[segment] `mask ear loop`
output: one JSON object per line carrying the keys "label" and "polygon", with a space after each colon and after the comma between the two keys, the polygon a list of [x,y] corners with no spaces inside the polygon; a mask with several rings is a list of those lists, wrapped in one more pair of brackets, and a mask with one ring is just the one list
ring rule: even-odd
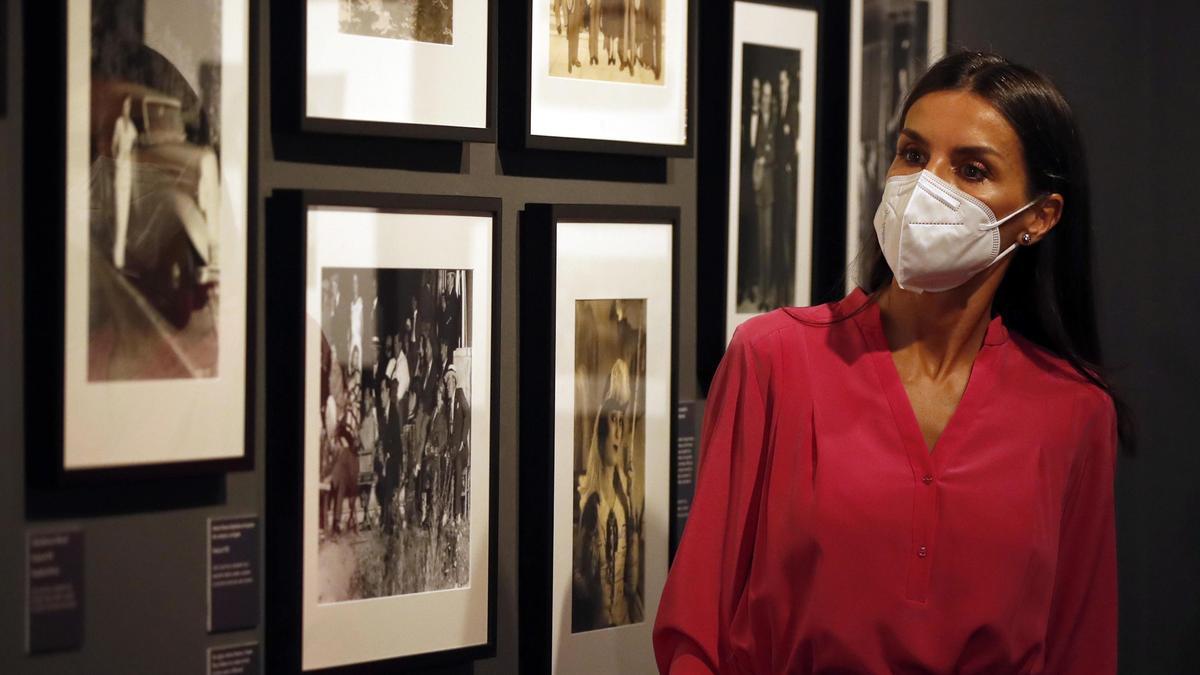
{"label": "mask ear loop", "polygon": [[996,228],[1025,211],[1031,206],[1037,203],[1049,195],[1047,193],[1036,197],[1021,207],[1015,210],[1006,216],[988,225],[989,228]]}
{"label": "mask ear loop", "polygon": [[[1049,196],[1047,192],[1035,198],[1020,208],[992,224],[993,230],[996,234],[997,239],[999,236],[998,229],[1000,225],[1016,216],[1024,211],[1034,204]],[[996,256],[988,266],[990,267],[995,264],[1018,248],[1019,239],[1017,239],[1007,248]],[[1028,237],[1028,233],[1024,233]]]}

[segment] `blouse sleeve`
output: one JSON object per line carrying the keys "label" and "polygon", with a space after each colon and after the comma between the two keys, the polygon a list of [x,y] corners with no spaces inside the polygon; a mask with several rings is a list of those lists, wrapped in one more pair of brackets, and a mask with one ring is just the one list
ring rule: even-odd
{"label": "blouse sleeve", "polygon": [[764,467],[764,396],[751,346],[740,331],[735,334],[712,382],[701,438],[702,459],[692,509],[661,598],[652,638],[658,667],[663,674],[717,673],[728,656],[727,628],[745,583],[750,562],[751,542],[757,519],[757,505]]}
{"label": "blouse sleeve", "polygon": [[1110,397],[1104,396],[1103,403],[1086,424],[1083,438],[1086,443],[1080,469],[1067,496],[1062,520],[1055,586],[1047,625],[1045,673],[1101,675],[1115,673],[1117,662],[1117,597],[1115,511],[1113,488],[1117,439],[1115,412]]}

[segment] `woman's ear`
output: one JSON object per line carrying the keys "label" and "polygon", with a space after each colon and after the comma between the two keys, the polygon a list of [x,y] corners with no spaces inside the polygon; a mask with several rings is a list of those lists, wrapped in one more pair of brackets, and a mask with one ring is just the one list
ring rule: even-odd
{"label": "woman's ear", "polygon": [[1061,218],[1064,201],[1062,195],[1058,193],[1053,193],[1044,197],[1031,208],[1033,215],[1033,221],[1028,231],[1031,236],[1031,244],[1040,240],[1048,234],[1057,224]]}

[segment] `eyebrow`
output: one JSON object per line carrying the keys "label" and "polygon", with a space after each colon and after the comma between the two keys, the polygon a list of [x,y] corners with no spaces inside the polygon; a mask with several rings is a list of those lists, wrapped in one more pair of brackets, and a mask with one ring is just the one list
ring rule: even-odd
{"label": "eyebrow", "polygon": [[[977,154],[992,155],[1003,159],[1003,155],[999,152],[990,146],[984,145],[977,145],[975,146],[959,146],[954,148],[954,152],[960,154]],[[908,136],[914,140],[929,145],[928,141],[919,133],[909,128],[905,127],[898,132],[902,135]]]}

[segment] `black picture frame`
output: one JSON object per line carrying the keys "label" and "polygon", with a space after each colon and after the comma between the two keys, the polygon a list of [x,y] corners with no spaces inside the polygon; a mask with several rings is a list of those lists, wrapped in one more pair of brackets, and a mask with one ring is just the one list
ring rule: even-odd
{"label": "black picture frame", "polygon": [[307,14],[308,0],[303,0],[299,11],[292,3],[276,2],[271,5],[271,40],[273,124],[276,130],[296,134],[327,134],[342,136],[386,137],[424,141],[440,141],[496,143],[497,134],[497,40],[498,0],[488,0],[486,126],[481,128],[441,125],[311,117],[306,112]]}
{"label": "black picture frame", "polygon": [[[509,37],[505,47],[510,54],[516,46],[511,44],[518,35],[524,41],[519,50],[524,54],[523,67],[519,78],[511,78],[520,86],[511,88],[505,95],[511,95],[518,89],[523,95],[521,129],[514,136],[526,149],[658,157],[693,157],[695,152],[696,113],[695,108],[697,80],[697,37],[701,3],[694,0],[686,0],[688,6],[687,31],[688,36],[685,95],[685,143],[679,145],[535,135],[531,131],[532,102],[530,80],[532,65],[533,15],[531,0],[520,0],[524,5],[523,10],[512,7],[518,0],[504,0],[509,9],[505,32]],[[524,17],[523,23],[518,25],[519,17]],[[506,72],[506,77],[512,77],[511,73]]]}
{"label": "black picture frame", "polygon": [[308,190],[276,190],[266,203],[267,295],[271,299],[266,308],[268,406],[267,410],[266,513],[270,525],[266,534],[266,600],[267,672],[301,672],[303,601],[303,547],[304,451],[304,402],[305,380],[305,358],[307,210],[312,206],[366,208],[395,212],[492,214],[492,274],[490,404],[492,409],[490,429],[488,522],[489,544],[487,559],[489,576],[486,642],[477,645],[333,667],[310,672],[335,673],[387,672],[452,665],[495,656],[496,649],[500,396],[501,254],[502,204],[499,198]]}
{"label": "black picture frame", "polygon": [[519,611],[519,660],[521,673],[547,673],[552,671],[553,559],[555,544],[553,534],[555,451],[555,391],[556,323],[555,300],[557,286],[556,261],[558,224],[565,222],[652,224],[670,223],[672,228],[670,401],[669,422],[668,528],[663,534],[664,553],[670,561],[670,532],[675,520],[676,481],[675,477],[678,380],[680,233],[680,211],[677,207],[546,204],[528,204],[520,217],[519,241],[520,389],[521,395],[520,417],[519,534],[521,601]]}
{"label": "black picture frame", "polygon": [[[138,483],[140,488],[154,485],[153,481],[170,479],[182,486],[190,476],[204,481],[230,471],[248,471],[254,469],[255,421],[255,297],[256,261],[253,243],[258,235],[254,208],[244,213],[246,261],[244,298],[229,297],[245,305],[245,375],[242,385],[244,421],[240,453],[226,457],[68,469],[65,465],[64,431],[66,314],[67,270],[65,256],[67,242],[65,208],[67,197],[67,116],[68,16],[72,0],[23,3],[23,33],[27,45],[37,45],[28,51],[24,60],[23,122],[25,137],[39,142],[23,144],[24,198],[23,264],[25,268],[23,333],[26,362],[39,364],[38,371],[27,373],[24,382],[26,479],[31,489],[38,491],[38,503],[67,493],[64,488],[92,489],[102,483]],[[253,203],[254,183],[254,99],[247,87],[246,204]],[[246,0],[247,86],[257,73],[256,0]],[[207,481],[197,484],[206,493]],[[107,507],[97,504],[93,507],[103,512]],[[189,483],[185,492],[195,492]]]}
{"label": "black picture frame", "polygon": [[[697,299],[706,312],[697,316],[697,373],[702,392],[706,394],[726,347],[726,286],[728,277],[729,199],[729,131],[733,101],[728,98],[732,84],[734,0],[728,0],[721,5],[722,14],[711,14],[703,21],[701,39],[707,47],[701,55],[701,68],[708,76],[700,92],[700,105],[706,110],[699,131],[705,151],[697,157],[698,267],[706,272],[697,278]],[[844,275],[847,162],[844,141],[848,133],[847,109],[850,3],[827,0],[749,0],[755,3],[790,8],[812,9],[818,12],[818,66],[813,201],[811,304],[819,304],[842,297],[841,288]]]}

